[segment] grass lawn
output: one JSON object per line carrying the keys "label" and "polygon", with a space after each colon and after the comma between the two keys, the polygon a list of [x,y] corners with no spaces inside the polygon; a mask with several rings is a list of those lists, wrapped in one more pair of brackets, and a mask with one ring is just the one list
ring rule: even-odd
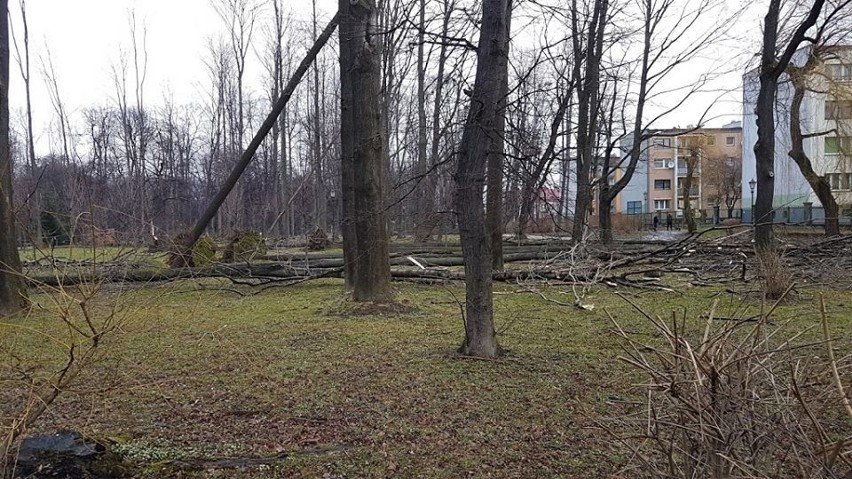
{"label": "grass lawn", "polygon": [[[494,303],[501,345],[509,351],[505,359],[490,361],[453,358],[463,333],[459,309],[451,292],[462,299],[464,288],[395,284],[402,305],[387,309],[374,306],[357,307],[346,300],[340,280],[323,280],[246,296],[216,288],[222,284],[213,280],[181,282],[98,296],[96,310],[103,314],[115,305],[122,330],[105,344],[107,355],[79,378],[73,391],[65,391],[36,425],[39,430],[73,429],[117,441],[119,449],[142,466],[142,477],[174,476],[173,459],[290,455],[278,462],[237,469],[184,470],[181,477],[557,477],[580,478],[613,477],[626,460],[625,451],[596,425],[613,414],[612,402],[639,394],[630,385],[644,380],[617,359],[621,345],[604,310],[616,317],[624,329],[654,342],[648,322],[610,289],[595,289],[583,302],[596,308],[584,312],[546,300],[541,296],[570,304],[574,298],[555,288],[540,288],[533,294],[524,286],[498,285]],[[62,339],[67,332],[49,311],[55,302],[45,294],[35,298],[45,308],[26,318],[0,324],[0,418],[4,423],[25,393],[14,373],[16,365],[35,373],[61,361],[61,346],[44,335]],[[673,309],[693,319],[699,336],[705,322],[697,317],[718,299],[718,315],[741,316],[756,313],[759,302],[711,288],[683,288],[683,294],[629,290],[625,293],[646,311],[669,318]],[[774,314],[773,325],[792,332],[819,325],[815,291],[803,290]],[[824,292],[839,356],[852,354],[852,298],[847,292]],[[819,339],[819,332],[813,329],[802,340]]]}
{"label": "grass lawn", "polygon": [[89,246],[67,245],[63,246],[34,248],[30,247],[20,249],[19,253],[22,261],[45,261],[54,260],[62,262],[73,261],[82,261],[102,263],[118,261],[124,261],[129,263],[165,266],[166,253],[149,253],[146,248],[140,248],[116,246],[99,246],[94,248]]}

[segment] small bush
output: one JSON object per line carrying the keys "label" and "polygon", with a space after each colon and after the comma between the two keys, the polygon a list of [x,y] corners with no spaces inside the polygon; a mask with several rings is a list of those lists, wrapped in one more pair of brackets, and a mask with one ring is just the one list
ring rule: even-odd
{"label": "small bush", "polygon": [[264,239],[260,233],[253,231],[242,231],[234,234],[228,244],[223,253],[223,262],[248,261],[255,259],[256,257],[265,255],[267,251],[267,247]]}
{"label": "small bush", "polygon": [[792,274],[786,265],[782,257],[773,249],[768,250],[758,250],[756,257],[763,285],[763,289],[767,299],[774,300],[780,299],[787,291],[792,284],[793,278]]}
{"label": "small bush", "polygon": [[650,315],[633,305],[653,326],[662,342],[649,342],[647,336],[639,337],[626,331],[610,316],[625,344],[624,353],[620,358],[645,376],[637,395],[645,399],[621,403],[624,410],[615,411],[609,424],[601,425],[631,452],[632,458],[620,477],[643,478],[723,478],[727,479],[812,478],[852,478],[851,409],[842,384],[848,384],[852,357],[834,358],[825,306],[821,304],[824,345],[795,344],[803,331],[784,331],[783,326],[773,327],[766,316],[733,321],[729,318],[714,320],[715,303],[703,326],[690,330],[693,321],[674,317],[669,321]]}

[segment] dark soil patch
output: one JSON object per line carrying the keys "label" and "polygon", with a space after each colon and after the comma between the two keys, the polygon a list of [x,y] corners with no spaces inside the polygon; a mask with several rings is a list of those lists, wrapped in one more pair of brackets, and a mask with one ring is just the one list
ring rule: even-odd
{"label": "dark soil patch", "polygon": [[348,318],[372,316],[381,317],[395,317],[413,314],[419,311],[418,308],[412,306],[406,302],[399,302],[381,303],[366,302],[362,303],[347,303],[332,309],[327,312],[328,316]]}

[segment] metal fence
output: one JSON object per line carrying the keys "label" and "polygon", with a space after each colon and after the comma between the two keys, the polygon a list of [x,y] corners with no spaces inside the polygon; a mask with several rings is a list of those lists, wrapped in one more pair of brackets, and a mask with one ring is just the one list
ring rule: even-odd
{"label": "metal fence", "polygon": [[[793,207],[789,206],[776,208],[773,213],[773,222],[777,224],[808,225],[824,225],[825,221],[825,212],[823,207]],[[841,226],[852,226],[852,211],[841,209],[841,214],[839,218],[839,222]],[[747,209],[743,211],[742,217],[744,223],[753,223],[752,209]]]}

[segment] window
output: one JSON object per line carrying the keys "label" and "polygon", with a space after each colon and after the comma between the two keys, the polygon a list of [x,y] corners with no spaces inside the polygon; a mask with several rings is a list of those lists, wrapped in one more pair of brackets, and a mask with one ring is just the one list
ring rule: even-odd
{"label": "window", "polygon": [[706,139],[706,145],[711,146],[715,145],[716,138],[714,137],[716,136],[707,136]]}
{"label": "window", "polygon": [[666,169],[670,168],[669,164],[671,163],[671,159],[665,158],[663,159],[654,160],[654,167],[657,169]]}
{"label": "window", "polygon": [[825,175],[826,182],[828,182],[832,190],[848,190],[852,189],[852,173],[829,173]]}
{"label": "window", "polygon": [[836,81],[852,81],[852,64],[832,64],[828,66],[829,79]]}
{"label": "window", "polygon": [[726,145],[735,145],[735,137],[731,136],[727,136],[729,137],[726,137]]}
{"label": "window", "polygon": [[671,138],[665,137],[667,138],[655,138],[654,141],[654,145],[660,147],[670,147],[671,145]]}
{"label": "window", "polygon": [[825,120],[839,120],[852,119],[852,100],[844,100],[840,101],[825,101]]}
{"label": "window", "polygon": [[668,210],[669,208],[669,200],[665,199],[667,200],[655,200],[654,203],[655,210],[658,211]]}
{"label": "window", "polygon": [[636,215],[642,213],[642,201],[627,201],[627,215]]}
{"label": "window", "polygon": [[678,170],[685,171],[687,170],[687,164],[685,160],[678,160]]}
{"label": "window", "polygon": [[824,138],[825,155],[838,155],[844,153],[852,153],[852,137],[847,136],[841,137],[833,137],[829,136]]}
{"label": "window", "polygon": [[672,186],[672,181],[668,179],[663,179],[661,180],[655,180],[654,183],[654,189],[657,190],[671,190]]}
{"label": "window", "polygon": [[736,158],[732,157],[727,157],[725,161],[726,165],[726,166],[731,167],[735,166],[736,162]]}

